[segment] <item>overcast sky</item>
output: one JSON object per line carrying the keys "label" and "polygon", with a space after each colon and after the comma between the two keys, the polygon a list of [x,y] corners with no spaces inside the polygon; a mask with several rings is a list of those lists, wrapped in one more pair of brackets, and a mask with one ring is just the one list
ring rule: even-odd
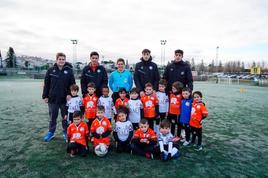
{"label": "overcast sky", "polygon": [[31,55],[54,59],[55,53],[61,51],[67,54],[67,58],[71,61],[73,57],[73,49],[70,39],[78,39],[77,56],[85,62],[89,57],[91,51],[96,50],[106,58],[114,60],[120,57],[127,59],[131,62],[138,62],[142,49],[147,48],[151,50],[156,62],[160,64],[161,52],[160,39],[168,40],[165,46],[165,61],[173,60],[174,49],[183,49],[185,52],[184,59],[195,57],[197,61],[203,58],[207,63],[216,57],[216,47],[219,46],[219,57],[222,61],[233,60],[243,60],[247,62],[268,60],[268,0],[164,0],[160,1],[150,0],[59,0],[0,0],[0,50],[5,58],[8,47],[12,46],[17,55]]}

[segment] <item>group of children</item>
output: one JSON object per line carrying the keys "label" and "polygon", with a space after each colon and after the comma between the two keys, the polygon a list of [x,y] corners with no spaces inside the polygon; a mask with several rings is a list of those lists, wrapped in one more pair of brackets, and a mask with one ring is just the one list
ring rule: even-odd
{"label": "group of children", "polygon": [[[208,116],[208,112],[202,100],[202,93],[198,91],[191,93],[190,88],[183,88],[181,82],[174,82],[172,86],[172,90],[168,95],[166,92],[166,81],[162,79],[159,82],[158,91],[154,92],[152,84],[148,83],[144,87],[145,94],[140,97],[138,91],[135,87],[130,91],[129,95],[123,87],[119,91],[119,97],[114,103],[109,93],[109,89],[106,85],[102,89],[102,95],[99,99],[95,94],[95,87],[94,83],[88,83],[87,88],[88,93],[83,98],[77,97],[78,90],[78,86],[74,84],[70,87],[72,96],[67,102],[68,112],[66,118],[69,124],[66,135],[66,139],[68,142],[67,152],[72,156],[79,154],[85,156],[88,152],[88,142],[93,142],[93,148],[100,144],[104,144],[109,151],[111,147],[110,136],[112,132],[115,143],[115,148],[117,152],[126,152],[143,156],[151,159],[156,156],[165,161],[170,159],[179,157],[179,142],[183,142],[183,146],[194,145],[197,136],[198,142],[196,146],[196,150],[202,150],[202,122],[204,118]],[[185,136],[180,132],[185,129]],[[81,121],[84,117],[87,122]],[[112,126],[112,120],[116,123]]]}

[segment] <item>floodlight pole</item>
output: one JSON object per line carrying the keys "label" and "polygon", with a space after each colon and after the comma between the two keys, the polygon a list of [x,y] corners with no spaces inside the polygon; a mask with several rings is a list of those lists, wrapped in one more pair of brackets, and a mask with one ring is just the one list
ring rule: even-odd
{"label": "floodlight pole", "polygon": [[75,69],[75,66],[74,66],[76,62],[77,58],[77,48],[78,40],[73,39],[72,41],[71,39],[71,41],[73,45],[73,65]]}
{"label": "floodlight pole", "polygon": [[167,40],[160,40],[161,46],[161,66],[164,65],[165,65],[165,47]]}

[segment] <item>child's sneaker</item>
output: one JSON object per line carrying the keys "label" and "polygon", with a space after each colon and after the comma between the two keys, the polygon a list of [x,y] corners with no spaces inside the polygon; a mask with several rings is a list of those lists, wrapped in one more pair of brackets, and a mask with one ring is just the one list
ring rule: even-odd
{"label": "child's sneaker", "polygon": [[201,151],[203,149],[202,145],[197,145],[196,149],[194,150],[198,151]]}
{"label": "child's sneaker", "polygon": [[187,140],[185,138],[181,138],[180,141],[181,142],[185,142]]}
{"label": "child's sneaker", "polygon": [[71,150],[70,157],[75,157],[75,153],[74,150]]}
{"label": "child's sneaker", "polygon": [[190,143],[191,142],[185,141],[183,144],[183,146],[188,146]]}
{"label": "child's sneaker", "polygon": [[46,142],[48,142],[52,140],[55,136],[53,132],[49,132],[45,135],[44,140]]}

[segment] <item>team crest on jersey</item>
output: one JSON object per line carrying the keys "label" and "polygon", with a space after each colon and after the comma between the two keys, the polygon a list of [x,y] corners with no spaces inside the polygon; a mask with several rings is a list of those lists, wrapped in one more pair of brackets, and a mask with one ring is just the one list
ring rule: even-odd
{"label": "team crest on jersey", "polygon": [[57,71],[54,69],[53,72],[54,73]]}
{"label": "team crest on jersey", "polygon": [[82,128],[80,128],[80,131],[83,132],[85,130],[82,126]]}
{"label": "team crest on jersey", "polygon": [[122,82],[127,83],[127,79],[123,79],[125,80]]}
{"label": "team crest on jersey", "polygon": [[102,71],[99,69],[96,71],[99,73]]}
{"label": "team crest on jersey", "polygon": [[182,70],[181,75],[184,75],[184,71],[183,72]]}
{"label": "team crest on jersey", "polygon": [[171,98],[171,103],[176,104],[177,100],[176,98]]}
{"label": "team crest on jersey", "polygon": [[93,101],[89,101],[87,104],[87,107],[93,107],[94,104]]}
{"label": "team crest on jersey", "polygon": [[64,74],[68,74],[68,71],[64,70]]}
{"label": "team crest on jersey", "polygon": [[196,107],[199,109],[202,107],[199,105]]}
{"label": "team crest on jersey", "polygon": [[94,98],[92,99],[95,101],[98,99]]}
{"label": "team crest on jersey", "polygon": [[154,68],[151,66],[149,66],[149,69],[152,70]]}
{"label": "team crest on jersey", "polygon": [[143,69],[143,66],[141,66],[141,69]]}
{"label": "team crest on jersey", "polygon": [[146,107],[151,107],[152,105],[152,101],[147,101],[146,103]]}
{"label": "team crest on jersey", "polygon": [[97,128],[96,131],[97,134],[101,134],[104,133],[104,128],[101,126]]}
{"label": "team crest on jersey", "polygon": [[103,127],[104,126],[108,125],[107,124],[106,121],[102,122]]}
{"label": "team crest on jersey", "polygon": [[185,104],[186,106],[190,106],[190,102],[186,102]]}
{"label": "team crest on jersey", "polygon": [[88,74],[89,73],[92,71],[88,70]]}
{"label": "team crest on jersey", "polygon": [[173,71],[175,69],[171,68],[170,67],[170,71]]}
{"label": "team crest on jersey", "polygon": [[151,97],[151,100],[154,100],[154,97]]}

